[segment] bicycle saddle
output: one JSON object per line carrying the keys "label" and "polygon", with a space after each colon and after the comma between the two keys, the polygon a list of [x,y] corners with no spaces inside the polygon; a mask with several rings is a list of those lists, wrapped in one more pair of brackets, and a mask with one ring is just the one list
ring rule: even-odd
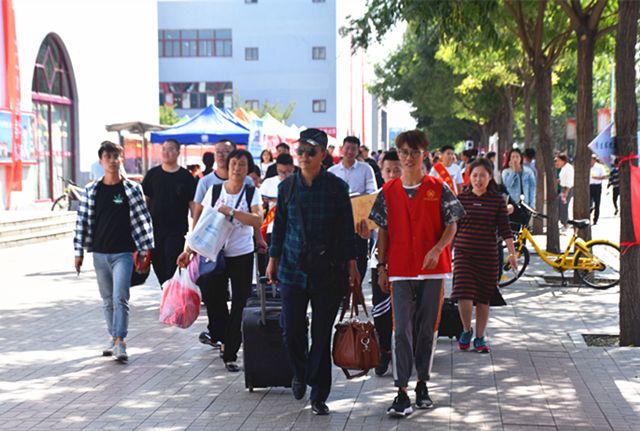
{"label": "bicycle saddle", "polygon": [[590,220],[586,219],[582,219],[578,220],[568,220],[567,223],[579,229],[583,229],[588,227],[589,225],[590,227]]}

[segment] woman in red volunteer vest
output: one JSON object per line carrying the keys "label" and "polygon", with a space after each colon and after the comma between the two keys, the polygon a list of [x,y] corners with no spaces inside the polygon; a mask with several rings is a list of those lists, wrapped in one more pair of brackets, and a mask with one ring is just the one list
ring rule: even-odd
{"label": "woman in red volunteer vest", "polygon": [[473,334],[471,321],[474,303],[476,307],[476,337],[473,341],[474,349],[481,353],[488,353],[490,349],[485,340],[485,332],[489,315],[489,303],[497,288],[499,266],[497,233],[505,240],[509,251],[508,261],[513,268],[517,268],[512,232],[509,225],[506,202],[493,179],[493,167],[487,159],[477,159],[468,166],[470,186],[457,196],[464,207],[466,215],[459,222],[455,242],[454,278],[451,298],[458,301],[459,311],[464,328],[458,342],[461,350],[469,349]]}
{"label": "woman in red volunteer vest", "polygon": [[370,218],[380,226],[378,244],[378,283],[383,292],[391,292],[394,323],[392,343],[392,362],[395,385],[398,389],[398,393],[387,413],[395,416],[406,416],[412,413],[412,404],[407,392],[414,364],[418,374],[415,401],[416,407],[422,409],[432,407],[426,383],[429,379],[435,340],[434,334],[439,316],[443,297],[443,280],[451,275],[451,257],[449,245],[456,232],[456,221],[464,215],[464,210],[449,187],[441,180],[422,173],[423,160],[427,155],[428,142],[423,132],[415,130],[401,133],[395,141],[403,171],[402,176],[385,183],[371,211]]}

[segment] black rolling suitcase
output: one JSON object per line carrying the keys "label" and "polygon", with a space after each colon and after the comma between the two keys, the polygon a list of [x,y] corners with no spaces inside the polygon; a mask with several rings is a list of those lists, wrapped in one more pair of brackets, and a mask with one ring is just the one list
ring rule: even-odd
{"label": "black rolling suitcase", "polygon": [[458,338],[463,330],[463,326],[460,318],[457,304],[449,298],[445,298],[443,303],[438,331],[438,336],[453,338]]}
{"label": "black rolling suitcase", "polygon": [[258,280],[256,291],[259,301],[249,301],[243,312],[242,328],[245,386],[252,393],[254,388],[279,387],[290,387],[293,374],[286,348],[283,343],[280,319],[282,308],[282,303],[274,288],[271,293],[267,293],[266,279],[263,277]]}

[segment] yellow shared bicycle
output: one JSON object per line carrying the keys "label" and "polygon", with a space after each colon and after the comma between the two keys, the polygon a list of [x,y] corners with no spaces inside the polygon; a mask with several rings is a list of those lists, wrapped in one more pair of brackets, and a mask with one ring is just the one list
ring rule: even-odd
{"label": "yellow shared bicycle", "polygon": [[499,285],[506,286],[514,282],[524,274],[530,259],[530,254],[527,248],[527,242],[531,244],[535,251],[545,263],[561,274],[563,287],[567,285],[564,272],[568,270],[574,270],[580,279],[588,286],[598,289],[606,289],[614,286],[619,283],[620,275],[620,247],[616,244],[609,241],[596,239],[586,242],[577,236],[575,229],[583,229],[590,225],[590,220],[569,220],[568,223],[574,227],[574,234],[564,252],[560,254],[544,251],[538,246],[529,230],[529,225],[532,218],[548,218],[521,202],[522,211],[527,221],[514,239],[514,243],[519,268],[515,272],[508,262],[504,262]]}

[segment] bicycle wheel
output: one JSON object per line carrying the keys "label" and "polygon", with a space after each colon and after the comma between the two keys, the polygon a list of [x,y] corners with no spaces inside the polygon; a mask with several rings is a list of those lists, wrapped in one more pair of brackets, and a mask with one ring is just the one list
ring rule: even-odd
{"label": "bicycle wheel", "polygon": [[502,265],[499,283],[501,287],[507,286],[513,283],[522,276],[529,262],[530,258],[528,249],[524,246],[518,251],[518,246],[516,243],[518,269],[517,272],[513,271],[511,265],[507,261],[506,257],[509,253],[505,243],[502,244],[505,260]]}
{"label": "bicycle wheel", "polygon": [[67,195],[63,194],[54,200],[53,205],[52,203],[51,211],[65,211],[69,210],[69,200]]}
{"label": "bicycle wheel", "polygon": [[581,280],[588,286],[598,289],[607,289],[614,286],[619,283],[620,275],[620,251],[618,247],[606,241],[595,240],[587,243],[590,252],[590,256],[580,250],[577,251],[574,258],[577,265],[582,264],[592,265],[596,268],[592,270],[575,270]]}

